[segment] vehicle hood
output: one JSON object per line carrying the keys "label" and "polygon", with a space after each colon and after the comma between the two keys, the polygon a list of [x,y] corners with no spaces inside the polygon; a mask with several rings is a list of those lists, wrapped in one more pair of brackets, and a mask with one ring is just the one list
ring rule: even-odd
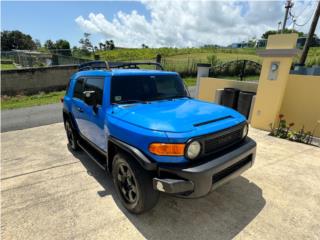
{"label": "vehicle hood", "polygon": [[113,107],[113,116],[122,120],[140,127],[156,131],[160,131],[181,133],[195,130],[199,128],[216,126],[232,126],[244,121],[246,120],[241,114],[229,108],[216,104],[193,99],[182,98],[180,99],[157,101],[144,104],[142,103],[137,104],[117,105]]}

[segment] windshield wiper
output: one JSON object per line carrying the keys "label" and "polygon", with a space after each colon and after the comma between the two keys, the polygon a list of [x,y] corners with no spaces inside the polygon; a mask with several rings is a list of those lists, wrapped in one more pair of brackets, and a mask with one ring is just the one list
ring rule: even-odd
{"label": "windshield wiper", "polygon": [[112,103],[115,104],[123,104],[138,103],[143,103],[144,104],[148,102],[141,100],[134,100],[130,99],[132,100],[122,100]]}
{"label": "windshield wiper", "polygon": [[172,96],[158,97],[150,99],[150,101],[166,100],[172,100],[178,98],[192,98],[186,95],[174,95]]}
{"label": "windshield wiper", "polygon": [[178,95],[170,97],[171,99],[180,98],[187,98],[191,99],[191,97],[186,95]]}

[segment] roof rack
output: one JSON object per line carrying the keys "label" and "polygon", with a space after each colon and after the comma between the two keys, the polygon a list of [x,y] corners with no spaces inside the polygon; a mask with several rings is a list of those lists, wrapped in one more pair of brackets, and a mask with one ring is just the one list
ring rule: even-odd
{"label": "roof rack", "polygon": [[120,69],[120,68],[127,69],[140,69],[139,65],[153,65],[157,67],[157,69],[164,70],[164,69],[160,63],[154,62],[117,62],[97,61],[91,61],[79,65],[79,71],[92,70],[96,69],[96,70],[100,69],[101,70]]}

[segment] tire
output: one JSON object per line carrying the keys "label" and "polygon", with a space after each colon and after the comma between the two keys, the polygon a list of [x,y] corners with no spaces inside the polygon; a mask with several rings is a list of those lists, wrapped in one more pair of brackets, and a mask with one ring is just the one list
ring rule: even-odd
{"label": "tire", "polygon": [[78,139],[78,135],[75,129],[73,129],[72,125],[69,119],[68,118],[65,122],[65,128],[67,136],[68,142],[68,147],[72,149],[74,151],[78,151],[80,149],[77,142],[79,138]]}
{"label": "tire", "polygon": [[126,154],[119,153],[114,156],[113,163],[112,173],[114,185],[117,193],[122,203],[127,210],[132,213],[136,214],[140,214],[149,210],[155,206],[159,198],[159,192],[153,189],[152,181],[152,177],[150,173],[146,171],[137,163],[133,160]]}

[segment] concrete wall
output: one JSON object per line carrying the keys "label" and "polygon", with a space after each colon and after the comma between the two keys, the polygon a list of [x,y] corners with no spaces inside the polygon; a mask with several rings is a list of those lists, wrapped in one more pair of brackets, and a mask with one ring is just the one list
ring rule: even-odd
{"label": "concrete wall", "polygon": [[[288,79],[280,109],[280,113],[285,115],[285,118],[289,123],[294,122],[295,124],[293,128],[295,130],[300,130],[304,126],[306,131],[313,131],[317,125],[315,136],[320,137],[320,112],[320,76],[300,75],[294,75],[290,74]],[[230,87],[237,88],[244,91],[248,91],[257,92],[258,83],[252,82],[245,82],[213,78],[200,78],[199,91],[198,98],[205,101],[214,102],[217,89],[222,89],[226,87]],[[275,97],[269,89],[267,98],[265,98],[266,105],[270,99]],[[266,130],[270,130],[267,127]]]}
{"label": "concrete wall", "polygon": [[306,131],[313,131],[318,123],[318,126],[314,135],[320,138],[320,123],[317,122],[320,121],[320,76],[298,75],[289,75],[289,79],[286,88],[280,112],[285,115],[285,119],[290,122],[295,122],[293,129],[300,130],[303,125]]}
{"label": "concrete wall", "polygon": [[39,68],[17,69],[11,70],[5,70],[1,71],[1,95],[28,94],[32,94],[41,91],[60,90],[65,89],[67,83],[71,76],[77,69],[77,65],[66,65],[62,66],[58,66]]}
{"label": "concrete wall", "polygon": [[257,90],[258,84],[255,82],[248,82],[232,80],[214,78],[210,78],[206,77],[207,78],[200,78],[199,85],[199,90],[197,98],[198,98],[205,101],[213,102],[215,98],[216,90],[218,89],[222,89],[228,87],[233,88],[237,88],[243,91],[247,91],[256,92]]}

